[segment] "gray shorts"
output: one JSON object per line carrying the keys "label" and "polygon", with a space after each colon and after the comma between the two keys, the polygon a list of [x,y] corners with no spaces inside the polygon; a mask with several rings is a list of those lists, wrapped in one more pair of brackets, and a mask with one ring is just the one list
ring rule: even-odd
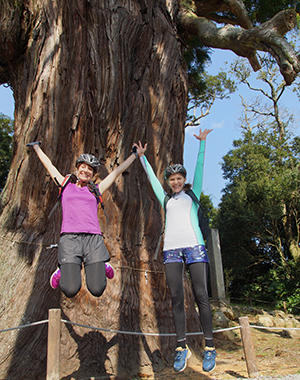
{"label": "gray shorts", "polygon": [[110,260],[110,256],[108,251],[103,241],[103,235],[79,233],[81,234],[65,233],[61,235],[58,250],[58,260],[59,266],[63,264],[76,264],[81,265],[83,262],[85,266],[98,262],[106,262]]}

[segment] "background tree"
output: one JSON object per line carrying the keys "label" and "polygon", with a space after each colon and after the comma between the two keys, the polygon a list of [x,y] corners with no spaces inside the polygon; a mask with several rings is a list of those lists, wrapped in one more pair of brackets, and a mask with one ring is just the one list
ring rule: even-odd
{"label": "background tree", "polygon": [[223,159],[222,167],[224,176],[228,181],[221,201],[218,219],[225,267],[230,278],[230,290],[232,297],[239,298],[250,295],[268,301],[293,299],[291,308],[300,307],[300,297],[295,304],[295,287],[300,281],[299,271],[300,257],[299,238],[300,212],[299,138],[292,135],[289,131],[294,119],[279,106],[279,100],[285,89],[284,83],[278,80],[274,63],[270,58],[264,57],[264,69],[259,74],[257,78],[268,86],[254,87],[249,82],[250,71],[241,62],[233,64],[232,68],[237,77],[251,89],[260,93],[269,104],[264,104],[261,96],[248,103],[242,98],[244,113],[241,121],[242,139],[234,141],[233,148]]}
{"label": "background tree", "polygon": [[12,152],[12,144],[13,124],[12,120],[8,117],[0,113],[0,190],[1,192],[5,184],[9,169],[11,160]]}
{"label": "background tree", "polygon": [[205,72],[197,71],[197,78],[194,74],[195,82],[189,82],[189,94],[186,127],[200,125],[200,120],[209,114],[213,105],[216,100],[228,99],[231,93],[235,92],[236,87],[233,81],[229,79],[226,73],[222,71],[215,75],[209,75]]}
{"label": "background tree", "polygon": [[[188,76],[183,54],[186,34],[198,38],[199,46],[229,49],[248,58],[255,70],[259,68],[255,50],[268,51],[273,55],[287,83],[292,83],[300,69],[298,56],[283,35],[296,25],[296,12],[286,8],[294,3],[278,2],[280,13],[266,16],[267,22],[255,23],[256,15],[249,16],[241,0],[217,1],[176,2],[132,1],[120,4],[93,0],[53,1],[24,1],[0,0],[0,84],[7,83],[13,88],[15,102],[14,151],[8,179],[1,195],[1,251],[0,255],[1,323],[2,328],[47,318],[48,308],[61,307],[65,319],[88,325],[120,330],[170,332],[170,304],[165,299],[165,285],[162,269],[162,259],[154,263],[153,255],[162,225],[160,208],[154,197],[147,197],[147,181],[138,163],[134,164],[104,196],[110,223],[99,213],[100,221],[117,274],[100,300],[88,296],[84,286],[75,299],[68,300],[58,292],[53,292],[48,285],[49,277],[57,265],[56,248],[47,249],[59,240],[60,212],[46,220],[57,196],[57,190],[35,156],[27,151],[25,143],[41,139],[45,151],[62,173],[73,172],[75,159],[81,152],[89,152],[99,157],[103,163],[100,175],[104,176],[130,154],[132,144],[139,139],[148,143],[148,157],[161,180],[166,164],[182,161],[182,154],[188,97]],[[151,366],[156,371],[173,360],[167,338],[95,333],[77,327],[73,329],[63,326],[61,366],[64,377],[76,372],[77,377],[98,376],[107,373],[134,375],[143,366]],[[46,324],[1,335],[0,356],[1,363],[0,376],[7,379],[44,378],[46,362]],[[188,286],[188,331],[194,331],[198,321]],[[199,348],[199,342],[192,338],[189,345],[194,349]]]}

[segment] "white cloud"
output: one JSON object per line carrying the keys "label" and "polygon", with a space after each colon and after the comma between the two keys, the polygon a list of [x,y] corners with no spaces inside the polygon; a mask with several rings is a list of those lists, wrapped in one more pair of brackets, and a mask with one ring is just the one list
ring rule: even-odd
{"label": "white cloud", "polygon": [[212,123],[212,126],[211,124],[210,128],[215,129],[223,129],[224,125],[224,119],[222,122],[218,123]]}
{"label": "white cloud", "polygon": [[189,136],[193,136],[194,134],[198,134],[200,127],[203,131],[205,128],[214,129],[223,129],[225,120],[222,120],[222,121],[218,123],[212,122],[209,126],[207,122],[206,125],[190,126],[185,128],[185,133],[187,137]]}
{"label": "white cloud", "polygon": [[194,134],[198,133],[199,130],[201,126],[188,126],[190,127],[186,127],[185,130],[185,134],[189,136],[193,136]]}

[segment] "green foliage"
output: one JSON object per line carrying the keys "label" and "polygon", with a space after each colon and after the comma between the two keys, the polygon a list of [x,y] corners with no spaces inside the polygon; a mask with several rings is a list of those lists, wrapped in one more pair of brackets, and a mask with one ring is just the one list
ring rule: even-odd
{"label": "green foliage", "polygon": [[262,23],[270,19],[276,14],[282,10],[286,9],[291,8],[295,9],[298,3],[298,0],[275,0],[277,1],[271,0],[244,0],[244,3],[251,19],[255,26],[256,25]]}
{"label": "green foliage", "polygon": [[212,222],[216,213],[216,209],[214,208],[213,203],[210,198],[211,197],[202,193],[201,192],[200,201],[200,202],[204,210],[206,215],[208,218],[210,222],[210,227],[213,227]]}
{"label": "green foliage", "polygon": [[[226,72],[221,72],[216,76],[208,76],[205,72],[205,67],[210,61],[209,48],[201,45],[197,37],[193,36],[181,31],[184,44],[183,53],[187,66],[187,71],[189,79],[189,107],[187,121],[188,125],[194,125],[198,124],[200,118],[205,117],[209,112],[215,100],[226,98],[231,93],[236,91],[235,83],[228,78]],[[268,20],[281,11],[290,8],[300,11],[298,0],[279,0],[274,2],[274,0],[244,0],[245,7],[254,26],[258,25]],[[197,13],[196,7],[197,2],[190,0],[181,0],[180,6]],[[237,17],[230,12],[226,11],[218,11],[215,15],[228,20],[231,19],[237,22]],[[200,116],[196,116],[196,112],[200,112]],[[194,108],[194,115],[190,112]],[[248,73],[252,72],[251,68]]]}
{"label": "green foliage", "polygon": [[[208,75],[205,71],[205,66],[211,62],[209,54],[209,48],[206,47],[200,44],[198,38],[193,36],[184,34],[183,38],[185,43],[183,50],[183,56],[187,65],[187,72],[189,80],[189,110],[199,108],[201,115],[205,116],[209,111],[216,99],[223,99],[228,97],[228,95],[236,90],[234,82],[228,78],[226,72],[220,72],[217,76]],[[190,124],[196,124],[199,118],[188,113],[187,120]]]}
{"label": "green foliage", "polygon": [[[296,282],[300,282],[300,271],[290,269],[300,262],[294,259],[290,251],[289,242],[295,240],[298,248],[300,200],[300,164],[299,137],[293,137],[286,133],[286,137],[279,140],[277,131],[259,130],[257,132],[247,131],[243,133],[243,139],[234,141],[234,147],[223,159],[222,167],[224,175],[228,182],[225,188],[217,218],[217,224],[220,234],[224,266],[231,277],[229,287],[231,296],[235,298],[251,297],[266,301],[277,299],[285,300],[294,310],[300,299],[294,291]],[[289,228],[285,228],[285,219],[288,220]]]}
{"label": "green foliage", "polygon": [[287,310],[291,313],[300,315],[300,263],[291,261],[288,264],[286,268],[281,268],[273,269],[269,274],[270,278],[269,281],[271,285],[270,289],[275,299],[279,300],[278,305],[283,308],[283,302],[285,302]]}
{"label": "green foliage", "polygon": [[206,72],[201,75],[202,82],[205,84],[203,88],[203,92],[196,93],[196,91],[190,91],[189,107],[189,111],[194,108],[198,109],[199,116],[188,114],[187,121],[191,124],[196,125],[199,119],[209,114],[210,110],[216,99],[220,99],[220,100],[229,98],[229,94],[233,93],[236,89],[235,83],[227,77],[226,73],[221,71],[216,75],[208,75]]}
{"label": "green foliage", "polygon": [[219,229],[225,273],[226,288],[232,298],[255,298],[266,303],[276,301],[282,306],[284,301],[290,311],[299,312],[300,297],[298,292],[300,281],[300,248],[299,244],[300,228],[300,138],[289,132],[289,127],[293,121],[293,115],[279,106],[279,101],[285,90],[284,84],[278,75],[278,68],[267,54],[261,57],[262,69],[258,73],[255,88],[251,83],[250,68],[240,60],[233,63],[229,72],[242,84],[261,96],[249,102],[242,98],[244,112],[241,121],[242,138],[233,142],[233,148],[224,156],[222,165],[223,175],[227,182],[215,223]]}
{"label": "green foliage", "polygon": [[[300,21],[300,13],[299,15],[300,9],[298,11],[297,9],[297,29],[299,29]],[[300,4],[299,3],[299,8],[300,8]]]}
{"label": "green foliage", "polygon": [[253,298],[267,303],[271,300],[277,300],[277,307],[282,309],[286,308],[288,312],[299,315],[300,313],[300,264],[292,261],[286,264],[288,265],[285,267],[275,267],[271,269],[265,274],[258,277],[247,288],[244,292],[244,296]]}
{"label": "green foliage", "polygon": [[[210,210],[210,218],[213,227],[218,227],[220,231],[226,286],[232,297],[254,296],[267,302],[282,298],[292,310],[298,306],[299,295],[294,291],[296,282],[299,286],[299,271],[292,272],[290,266],[297,263],[296,257],[300,257],[299,239],[300,203],[300,167],[298,163],[300,154],[300,137],[291,136],[286,130],[292,118],[286,117],[283,121],[278,111],[278,102],[284,90],[284,82],[277,83],[277,65],[274,69],[274,60],[266,56],[260,57],[262,66],[266,69],[260,71],[257,79],[261,81],[271,89],[272,96],[265,96],[274,103],[267,107],[258,100],[247,107],[245,102],[245,114],[251,109],[252,114],[250,120],[247,115],[242,121],[241,126],[244,130],[242,139],[235,141],[233,149],[224,157],[222,166],[224,178],[228,180],[219,210]],[[215,100],[225,98],[236,89],[235,81],[228,78],[228,73],[222,72],[215,76],[209,76],[204,72],[205,64],[209,63],[209,50],[200,45],[196,38],[185,38],[184,56],[187,63],[189,79],[189,112],[192,108],[200,110],[201,116],[189,114],[187,118],[188,124],[196,124],[200,118],[207,115]],[[243,0],[254,26],[264,22],[283,9],[296,8],[298,1],[288,0],[272,1],[274,0]],[[236,79],[252,88],[248,81],[253,70],[239,61],[232,70]],[[193,10],[193,3],[188,1],[180,4]],[[218,12],[219,16],[233,17],[233,14]],[[266,95],[266,91],[258,88],[255,92]],[[250,124],[254,119],[258,123],[254,126]],[[268,119],[272,115],[273,121]]]}
{"label": "green foliage", "polygon": [[185,46],[183,50],[183,55],[187,65],[187,71],[189,79],[189,90],[193,98],[194,97],[198,97],[203,94],[207,87],[206,83],[202,76],[205,67],[205,63],[210,62],[209,52],[209,48],[205,47],[199,43],[198,37],[187,35],[185,37]]}
{"label": "green foliage", "polygon": [[0,113],[0,190],[2,190],[5,184],[10,165],[11,161],[12,153],[12,145],[13,125],[13,121],[8,117]]}

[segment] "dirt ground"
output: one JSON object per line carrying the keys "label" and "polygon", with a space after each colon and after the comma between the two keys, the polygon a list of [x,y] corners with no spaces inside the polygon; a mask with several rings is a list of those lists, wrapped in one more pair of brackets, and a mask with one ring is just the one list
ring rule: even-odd
{"label": "dirt ground", "polygon": [[[282,336],[282,330],[266,330],[251,328],[251,333],[256,355],[256,362],[260,376],[267,376],[265,377],[293,374],[300,374],[300,330],[297,337],[293,339]],[[222,380],[242,378],[248,378],[248,373],[242,344],[240,336],[239,329],[236,329],[236,341],[233,342],[224,340],[215,340],[218,356],[217,354],[216,368],[209,375],[202,372],[202,363],[193,357],[188,361],[188,365],[184,372],[178,374],[169,368],[159,373],[153,375],[141,374],[133,380],[143,379],[152,380],[152,379],[161,380],[169,379],[172,380],[178,379],[201,380],[215,379]],[[254,324],[252,320],[249,318],[250,324]]]}
{"label": "dirt ground", "polygon": [[[198,358],[193,355],[188,361],[187,369],[180,373],[175,373],[173,368],[169,367],[158,373],[147,373],[147,369],[142,369],[140,373],[130,379],[114,375],[106,375],[102,377],[85,378],[80,380],[185,380],[228,380],[245,379],[249,378],[244,353],[243,345],[241,340],[240,329],[234,329],[235,339],[233,340],[217,339],[218,333],[214,339],[217,352],[216,368],[209,374],[203,372],[201,358]],[[266,377],[274,377],[288,375],[300,374],[300,330],[296,331],[296,336],[292,339],[284,335],[281,330],[271,330],[251,328],[251,334],[255,352],[258,375],[262,380]],[[257,325],[255,317],[252,318],[248,316],[250,325]],[[232,324],[238,327],[238,322]]]}

